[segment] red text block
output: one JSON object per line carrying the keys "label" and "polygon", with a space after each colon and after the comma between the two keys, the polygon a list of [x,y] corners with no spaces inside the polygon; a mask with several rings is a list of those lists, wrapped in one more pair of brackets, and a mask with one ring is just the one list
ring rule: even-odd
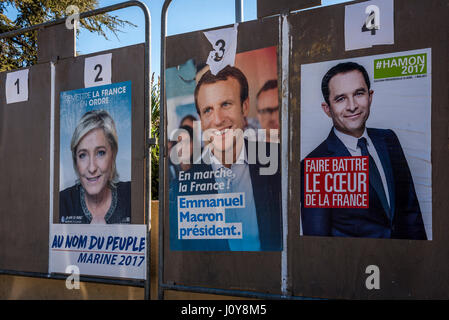
{"label": "red text block", "polygon": [[339,157],[317,158],[304,158],[304,208],[369,208],[369,160],[368,156],[359,156],[357,157]]}

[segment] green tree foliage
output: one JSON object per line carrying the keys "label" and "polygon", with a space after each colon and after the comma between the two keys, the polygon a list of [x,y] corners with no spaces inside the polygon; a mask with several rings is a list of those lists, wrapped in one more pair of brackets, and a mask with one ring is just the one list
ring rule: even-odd
{"label": "green tree foliage", "polygon": [[[70,4],[78,7],[80,13],[98,8],[98,0],[92,0],[1,0],[0,5],[0,33],[4,33],[10,31],[23,28],[61,18],[66,17],[66,9]],[[0,72],[25,67],[35,64],[37,60],[37,31],[28,33],[10,38],[0,39]],[[135,26],[131,23],[120,19],[116,16],[109,14],[104,14],[80,20],[81,27],[107,38],[106,32],[111,31],[116,37],[120,28],[129,25]],[[17,11],[17,16],[13,21],[7,16],[8,11]]]}
{"label": "green tree foliage", "polygon": [[[159,138],[160,126],[160,81],[159,76],[156,83],[154,74],[153,72],[151,80],[151,137],[155,138],[158,144]],[[157,144],[151,150],[151,188],[152,200],[158,200],[159,176],[159,145]]]}

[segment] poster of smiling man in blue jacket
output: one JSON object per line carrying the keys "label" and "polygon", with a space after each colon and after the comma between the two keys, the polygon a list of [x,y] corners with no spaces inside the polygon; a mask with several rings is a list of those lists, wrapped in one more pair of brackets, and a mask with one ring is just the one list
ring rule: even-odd
{"label": "poster of smiling man in blue jacket", "polygon": [[[432,196],[421,186],[423,177],[430,188],[430,153],[430,83],[430,49],[418,52],[410,52],[323,63],[303,66],[301,79],[307,79],[305,75],[319,65],[321,72],[321,107],[314,111],[308,110],[305,103],[309,97],[302,97],[302,142],[301,181],[301,225],[302,235],[425,240],[431,238],[431,218],[426,197]],[[310,112],[319,112],[332,121],[332,126],[324,138],[317,139],[319,135],[323,136],[324,132],[314,135],[317,129],[308,130],[307,122],[319,126]],[[422,206],[416,190],[417,180],[419,184]],[[407,159],[407,151],[413,166],[413,170]],[[405,152],[400,140],[406,143]],[[418,97],[419,106],[412,98]],[[413,157],[413,152],[418,152],[419,156]]]}

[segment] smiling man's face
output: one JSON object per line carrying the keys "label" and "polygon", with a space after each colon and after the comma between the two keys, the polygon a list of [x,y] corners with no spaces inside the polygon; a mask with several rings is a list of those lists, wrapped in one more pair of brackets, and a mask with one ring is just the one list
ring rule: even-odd
{"label": "smiling man's face", "polygon": [[211,130],[213,139],[213,147],[215,151],[222,152],[230,151],[236,148],[236,144],[241,143],[241,133],[245,125],[245,119],[249,110],[249,98],[241,103],[240,92],[241,88],[239,82],[231,76],[226,79],[209,84],[203,84],[198,91],[197,104],[201,120],[202,130]]}
{"label": "smiling man's face", "polygon": [[373,93],[373,90],[369,90],[361,72],[357,70],[353,70],[345,73],[340,73],[331,78],[329,82],[329,105],[323,101],[322,106],[325,113],[331,118],[336,129],[343,133],[359,138],[364,132],[367,120],[369,116]]}

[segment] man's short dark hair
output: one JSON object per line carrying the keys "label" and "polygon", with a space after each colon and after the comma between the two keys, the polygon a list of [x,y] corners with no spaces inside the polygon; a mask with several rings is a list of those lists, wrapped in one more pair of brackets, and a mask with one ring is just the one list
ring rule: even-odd
{"label": "man's short dark hair", "polygon": [[338,74],[345,73],[356,70],[361,72],[365,80],[368,90],[370,89],[370,80],[366,69],[362,66],[354,62],[344,62],[346,63],[341,63],[331,68],[324,76],[322,80],[321,88],[323,96],[327,104],[330,105],[329,98],[329,83],[332,78]]}
{"label": "man's short dark hair", "polygon": [[201,116],[198,104],[198,95],[200,87],[204,84],[211,84],[215,83],[219,81],[225,81],[231,77],[235,79],[239,82],[240,86],[240,95],[241,105],[248,97],[248,82],[245,76],[240,69],[228,65],[220,71],[215,75],[212,74],[210,70],[203,74],[203,75],[196,86],[194,93],[195,103],[196,109],[199,115]]}
{"label": "man's short dark hair", "polygon": [[185,116],[184,116],[180,122],[180,125],[182,125],[184,121],[188,120],[193,122],[198,120],[193,116],[194,115],[189,114]]}
{"label": "man's short dark hair", "polygon": [[258,92],[256,96],[257,100],[258,99],[261,93],[272,89],[276,89],[278,88],[278,84],[277,79],[273,79],[266,81],[264,85],[262,87]]}
{"label": "man's short dark hair", "polygon": [[188,132],[186,133],[188,133],[190,137],[190,141],[193,141],[193,129],[192,127],[187,125],[184,125],[178,128],[186,131]]}
{"label": "man's short dark hair", "polygon": [[173,146],[177,144],[178,142],[177,140],[173,140],[175,136],[176,137],[177,137],[184,131],[182,130],[187,131],[190,137],[190,140],[192,143],[193,139],[193,129],[192,127],[187,125],[182,125],[184,126],[181,126],[177,129],[172,132],[169,138],[170,141],[174,142]]}

